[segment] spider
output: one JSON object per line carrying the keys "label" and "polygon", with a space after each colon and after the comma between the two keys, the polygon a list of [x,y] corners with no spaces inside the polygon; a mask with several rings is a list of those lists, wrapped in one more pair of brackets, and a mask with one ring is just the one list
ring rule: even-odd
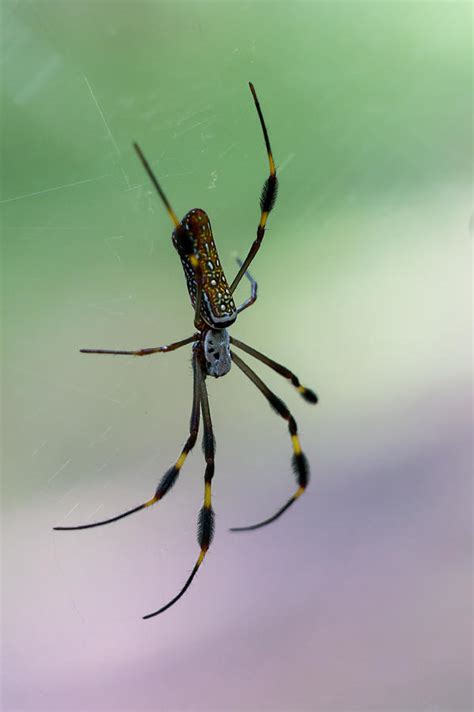
{"label": "spider", "polygon": [[[204,501],[198,517],[198,541],[200,553],[192,571],[181,590],[166,604],[142,618],[148,619],[161,613],[173,606],[189,588],[209,549],[213,538],[214,524],[211,489],[214,472],[215,445],[206,384],[206,377],[222,377],[230,371],[232,362],[253,382],[276,412],[287,421],[293,450],[292,463],[297,482],[297,489],[289,500],[271,517],[250,526],[235,527],[230,531],[248,531],[262,527],[276,520],[304,493],[309,481],[309,466],[300,446],[296,422],[284,402],[274,394],[253,370],[231,349],[231,345],[247,353],[289,380],[307,402],[317,404],[317,394],[302,385],[294,373],[247,344],[230,336],[228,330],[240,313],[255,303],[257,296],[257,284],[247,269],[263,242],[268,216],[274,205],[277,193],[276,168],[264,119],[254,86],[249,84],[263,133],[269,164],[269,175],[263,186],[260,199],[261,214],[256,236],[244,261],[237,259],[239,270],[229,287],[220,263],[208,215],[201,209],[192,209],[179,221],[150,166],[138,145],[134,142],[134,148],[143,166],[157,191],[174,225],[172,240],[181,260],[194,313],[195,334],[167,345],[131,351],[95,349],[81,349],[82,353],[143,356],[170,352],[192,343],[193,393],[189,435],[176,462],[169,468],[160,481],[152,498],[138,506],[105,520],[76,526],[59,526],[56,530],[71,530],[86,529],[109,524],[153,505],[164,498],[176,482],[187,456],[195,444],[198,435],[201,413],[203,421],[203,448],[206,464],[204,479]],[[244,275],[249,280],[251,289],[249,296],[237,309],[232,296]]]}

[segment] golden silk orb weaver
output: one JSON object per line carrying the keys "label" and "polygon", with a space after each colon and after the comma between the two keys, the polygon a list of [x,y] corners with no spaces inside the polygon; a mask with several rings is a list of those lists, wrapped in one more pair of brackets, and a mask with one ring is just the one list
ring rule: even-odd
{"label": "golden silk orb weaver", "polygon": [[[101,521],[75,526],[58,526],[56,530],[70,530],[87,529],[111,523],[151,506],[163,499],[175,484],[187,456],[196,443],[202,414],[203,426],[203,448],[206,464],[204,479],[204,501],[198,517],[198,532],[199,556],[184,586],[168,603],[143,618],[148,619],[165,611],[177,602],[189,588],[211,545],[214,531],[214,514],[212,506],[212,481],[214,474],[215,441],[213,431],[206,382],[208,375],[217,378],[228,374],[233,363],[246,375],[261,392],[278,415],[287,421],[293,450],[292,463],[297,482],[297,489],[289,500],[272,516],[256,524],[234,528],[230,531],[248,531],[262,527],[276,520],[301,496],[309,483],[309,466],[301,448],[295,420],[285,404],[234,351],[231,346],[241,349],[288,380],[308,403],[317,403],[317,394],[302,385],[294,373],[250,346],[230,336],[227,329],[234,323],[241,312],[256,302],[258,285],[247,270],[259,249],[264,237],[268,217],[274,205],[277,193],[277,174],[266,126],[254,86],[249,84],[262,129],[269,163],[269,175],[263,186],[260,199],[261,212],[256,237],[244,261],[237,260],[240,268],[230,286],[221,267],[208,216],[202,209],[192,209],[179,221],[150,166],[138,145],[134,144],[135,151],[157,191],[174,226],[172,242],[181,260],[194,313],[195,334],[167,345],[131,351],[94,349],[81,349],[81,353],[142,356],[170,352],[192,343],[193,393],[189,435],[176,462],[169,468],[160,481],[152,498],[125,512]],[[237,309],[232,295],[245,274],[251,285],[250,295]]]}

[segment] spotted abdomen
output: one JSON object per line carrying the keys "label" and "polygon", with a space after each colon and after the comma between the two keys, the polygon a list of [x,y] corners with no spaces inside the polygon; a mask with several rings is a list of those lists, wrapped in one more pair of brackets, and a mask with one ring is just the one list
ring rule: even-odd
{"label": "spotted abdomen", "polygon": [[221,266],[215,244],[209,219],[205,211],[198,209],[193,209],[187,213],[181,222],[181,226],[173,232],[173,243],[181,258],[191,302],[195,307],[197,292],[195,270],[190,261],[190,255],[193,254],[198,258],[203,277],[203,289],[201,315],[208,326],[217,329],[224,329],[235,321],[237,313],[234,301],[229,289],[228,283]]}

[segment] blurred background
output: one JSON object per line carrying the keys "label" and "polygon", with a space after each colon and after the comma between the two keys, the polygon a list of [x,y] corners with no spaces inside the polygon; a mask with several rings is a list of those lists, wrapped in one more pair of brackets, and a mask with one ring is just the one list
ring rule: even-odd
{"label": "blurred background", "polygon": [[[150,2],[20,0],[3,3],[2,209],[4,317],[3,322],[3,710],[24,712],[180,711],[454,712],[471,710],[471,513],[470,330],[471,5],[463,2]],[[187,461],[178,484],[162,504],[109,527],[79,532],[52,532],[52,527],[112,516],[149,498],[186,439],[191,403],[190,348],[145,359],[81,355],[79,348],[135,349],[168,343],[193,333],[192,314],[181,266],[170,240],[172,226],[133,151],[132,140],[139,141],[179,216],[197,206],[209,212],[222,263],[230,280],[254,238],[259,215],[258,197],[269,167],[248,81],[254,81],[267,122],[280,178],[279,198],[252,270],[259,283],[259,302],[241,316],[231,333],[291,368],[321,399],[317,407],[307,405],[284,380],[247,356],[246,360],[287,403],[296,418],[313,477],[306,495],[271,528],[231,535],[227,527],[252,523],[272,514],[294,490],[287,426],[236,368],[224,379],[208,381],[217,445],[214,497],[217,534],[206,561],[185,597],[164,615],[146,622],[140,617],[164,604],[181,588],[197,557],[196,518],[202,502],[204,463],[199,444]],[[242,282],[236,298],[245,300],[249,285]]]}

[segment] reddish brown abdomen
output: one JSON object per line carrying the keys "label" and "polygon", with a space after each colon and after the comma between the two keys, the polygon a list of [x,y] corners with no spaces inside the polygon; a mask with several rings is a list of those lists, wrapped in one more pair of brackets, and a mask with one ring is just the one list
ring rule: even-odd
{"label": "reddish brown abdomen", "polygon": [[[235,321],[237,313],[234,301],[229,289],[229,286],[221,266],[213,236],[209,218],[204,210],[194,209],[187,213],[180,224],[186,233],[181,237],[178,230],[173,231],[173,242],[180,256],[185,274],[188,290],[193,306],[195,306],[197,289],[196,284],[195,271],[189,260],[189,251],[187,241],[192,240],[195,254],[198,258],[202,269],[203,281],[202,317],[207,324],[213,328],[225,328]],[[182,248],[186,242],[186,249]]]}

